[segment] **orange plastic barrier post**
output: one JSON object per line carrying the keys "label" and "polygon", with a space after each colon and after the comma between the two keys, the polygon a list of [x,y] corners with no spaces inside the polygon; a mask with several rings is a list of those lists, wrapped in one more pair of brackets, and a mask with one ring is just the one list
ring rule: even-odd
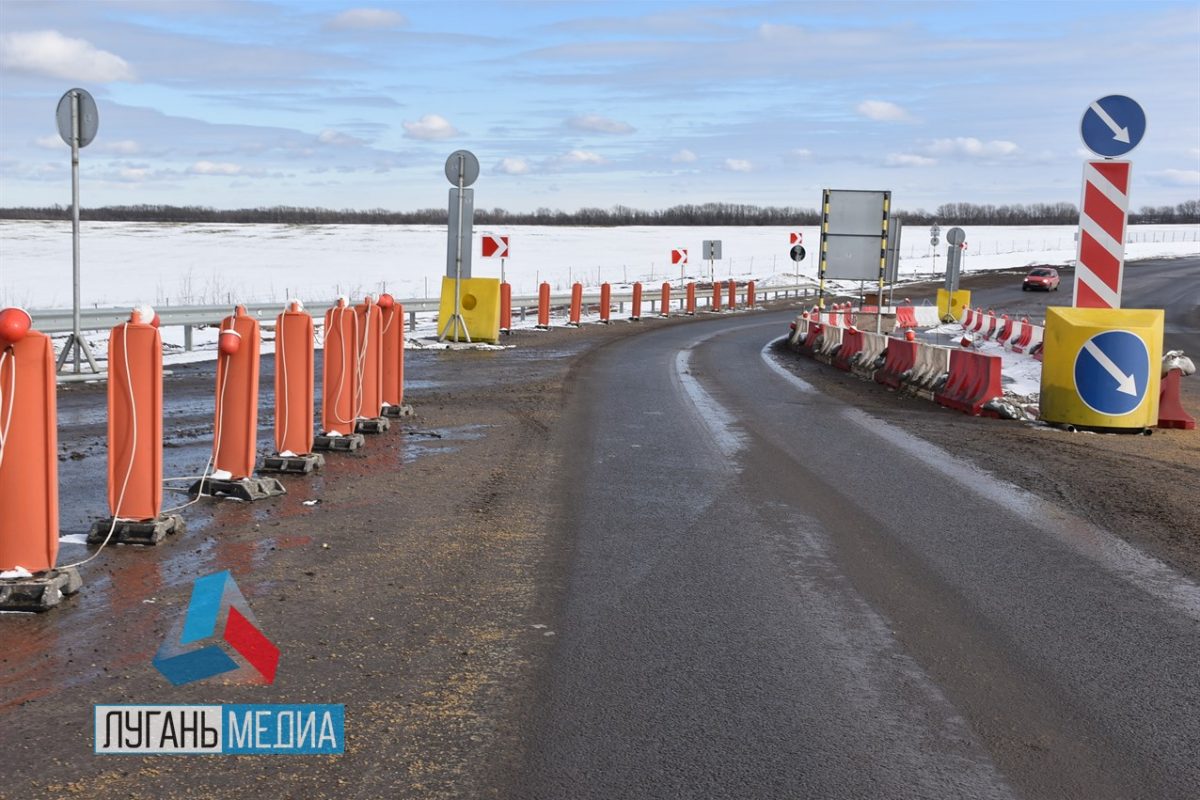
{"label": "orange plastic barrier post", "polygon": [[247,315],[244,307],[239,305],[232,316],[222,320],[216,381],[217,395],[215,414],[213,464],[216,471],[229,473],[231,480],[240,480],[253,474],[256,457],[260,341],[260,327],[256,319]]}
{"label": "orange plastic barrier post", "polygon": [[162,344],[159,330],[135,310],[129,322],[115,326],[110,333],[108,356],[108,506],[112,516],[137,521],[158,519],[162,509],[162,433],[163,411],[162,378]]}
{"label": "orange plastic barrier post", "polygon": [[348,436],[355,432],[359,391],[357,361],[359,331],[358,318],[343,297],[334,307],[327,310],[325,316],[322,411],[322,432]]}
{"label": "orange plastic barrier post", "polygon": [[386,293],[381,295],[379,303],[382,310],[382,355],[383,361],[382,384],[385,413],[397,414],[398,412],[387,412],[389,408],[403,407],[404,397],[405,315],[403,306],[395,302],[391,295]]}
{"label": "orange plastic barrier post", "polygon": [[31,321],[27,313],[19,309],[5,309],[0,315],[0,509],[0,570],[12,570],[19,565],[33,574],[53,569],[57,557],[59,533],[55,374],[53,347],[49,337],[30,329]]}
{"label": "orange plastic barrier post", "polygon": [[499,328],[502,333],[508,333],[511,329],[512,310],[511,291],[511,285],[504,281],[500,286],[500,323]]}
{"label": "orange plastic barrier post", "polygon": [[735,309],[737,304],[736,299],[736,281],[730,280],[728,286],[728,308],[731,310]]}
{"label": "orange plastic barrier post", "polygon": [[661,301],[660,316],[664,317],[668,317],[670,313],[671,291],[671,286],[669,282],[663,282],[661,289]]}
{"label": "orange plastic barrier post", "polygon": [[580,321],[582,302],[582,286],[578,281],[572,285],[569,324],[576,326],[580,326]]}
{"label": "orange plastic barrier post", "polygon": [[538,322],[537,327],[543,329],[549,329],[550,297],[550,286],[547,282],[543,282],[539,288]]}
{"label": "orange plastic barrier post", "polygon": [[711,310],[718,313],[721,309],[722,297],[722,284],[719,282],[713,282],[713,294]]}
{"label": "orange plastic barrier post", "polygon": [[693,316],[696,314],[696,287],[694,283],[688,283],[686,287],[686,315]]}
{"label": "orange plastic barrier post", "polygon": [[372,296],[367,296],[361,304],[355,307],[359,325],[359,336],[358,367],[360,375],[360,398],[358,402],[358,416],[370,420],[377,419],[381,416],[383,400],[381,376],[383,368],[382,345],[382,312]]}
{"label": "orange plastic barrier post", "polygon": [[633,286],[632,309],[631,319],[634,321],[640,321],[641,315],[642,293],[642,284],[636,281]]}
{"label": "orange plastic barrier post", "polygon": [[606,324],[610,323],[611,303],[611,287],[609,283],[602,283],[600,293],[600,301],[599,314],[601,323]]}
{"label": "orange plastic barrier post", "polygon": [[276,326],[275,389],[275,447],[278,454],[308,455],[312,452],[313,439],[314,379],[314,324],[311,316],[303,310],[298,302],[292,302],[286,310],[277,316]]}
{"label": "orange plastic barrier post", "polygon": [[756,301],[756,290],[755,281],[752,280],[747,282],[746,295],[746,303],[747,307],[751,308],[755,307]]}

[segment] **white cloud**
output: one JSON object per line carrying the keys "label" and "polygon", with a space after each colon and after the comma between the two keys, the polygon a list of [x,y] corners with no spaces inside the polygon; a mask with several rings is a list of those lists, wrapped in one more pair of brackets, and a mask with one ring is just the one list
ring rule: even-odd
{"label": "white cloud", "polygon": [[495,171],[498,173],[510,175],[521,175],[526,174],[530,171],[530,167],[527,161],[522,158],[505,158],[496,164]]}
{"label": "white cloud", "polygon": [[680,150],[671,156],[671,161],[675,163],[693,163],[697,161],[697,155],[693,152],[686,148]]}
{"label": "white cloud", "polygon": [[190,167],[189,172],[199,175],[236,175],[242,173],[242,166],[233,163],[225,162],[198,161]]}
{"label": "white cloud", "polygon": [[1193,188],[1200,187],[1200,171],[1195,170],[1166,169],[1149,173],[1157,182],[1166,185]]}
{"label": "white cloud", "polygon": [[330,129],[325,129],[320,132],[317,137],[318,141],[323,144],[340,145],[354,145],[365,144],[364,140],[359,138]]}
{"label": "white cloud", "polygon": [[962,156],[976,158],[1002,157],[1015,154],[1021,149],[1014,143],[1009,141],[997,140],[985,142],[973,137],[958,137],[934,140],[926,150],[932,155]]}
{"label": "white cloud", "polygon": [[931,166],[937,163],[935,159],[913,154],[902,154],[889,154],[885,162],[887,166],[898,167],[916,167]]}
{"label": "white cloud", "polygon": [[856,110],[865,117],[878,121],[906,121],[911,119],[909,113],[898,105],[887,101],[871,100],[866,100],[858,104]]}
{"label": "white cloud", "polygon": [[376,29],[391,29],[405,26],[408,21],[404,15],[393,11],[367,8],[361,8],[348,10],[339,14],[325,24],[325,28],[331,30]]}
{"label": "white cloud", "polygon": [[56,150],[63,147],[68,147],[61,137],[56,135],[49,135],[35,139],[36,146],[43,149]]}
{"label": "white cloud", "polygon": [[95,142],[92,149],[98,152],[120,155],[134,155],[140,153],[142,149],[140,144],[133,140],[119,140],[108,142]]}
{"label": "white cloud", "polygon": [[0,37],[0,67],[64,80],[97,83],[132,80],[136,78],[135,72],[125,60],[112,53],[98,49],[86,40],[67,37],[54,30],[6,33]]}
{"label": "white cloud", "polygon": [[605,159],[595,152],[580,150],[576,149],[559,158],[560,163],[571,165],[586,164],[601,164],[606,163]]}
{"label": "white cloud", "polygon": [[812,151],[806,148],[795,148],[789,151],[789,155],[795,158],[802,159],[806,159],[812,156]]}
{"label": "white cloud", "polygon": [[597,132],[611,134],[630,134],[636,130],[627,123],[611,119],[595,114],[587,114],[570,118],[566,122],[567,127],[577,130],[591,132]]}
{"label": "white cloud", "polygon": [[452,138],[459,135],[459,131],[444,118],[436,114],[426,114],[415,122],[402,122],[407,137],[422,140],[439,140]]}
{"label": "white cloud", "polygon": [[752,171],[754,167],[750,161],[742,159],[736,159],[730,158],[725,160],[724,165],[726,170],[736,172],[747,173]]}

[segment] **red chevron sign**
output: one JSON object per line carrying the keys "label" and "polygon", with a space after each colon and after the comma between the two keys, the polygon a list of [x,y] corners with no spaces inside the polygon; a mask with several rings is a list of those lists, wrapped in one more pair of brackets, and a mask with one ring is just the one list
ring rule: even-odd
{"label": "red chevron sign", "polygon": [[789,245],[795,245],[803,243],[803,236],[802,232],[791,232],[789,235]]}
{"label": "red chevron sign", "polygon": [[671,264],[688,264],[688,253],[687,249],[673,249],[671,253]]}
{"label": "red chevron sign", "polygon": [[1073,304],[1077,307],[1100,308],[1120,308],[1124,265],[1124,243],[1128,212],[1131,165],[1130,161],[1099,160],[1085,162]]}
{"label": "red chevron sign", "polygon": [[503,236],[486,234],[482,238],[482,257],[499,257],[503,258],[508,256],[509,241],[509,236]]}

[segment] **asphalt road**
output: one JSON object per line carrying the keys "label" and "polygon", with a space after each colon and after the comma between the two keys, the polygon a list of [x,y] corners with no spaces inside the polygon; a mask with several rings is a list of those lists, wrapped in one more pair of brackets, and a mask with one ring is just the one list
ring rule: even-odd
{"label": "asphalt road", "polygon": [[644,334],[603,347],[579,370],[572,424],[580,439],[569,463],[573,489],[567,505],[576,539],[553,656],[533,711],[524,772],[517,781],[525,796],[542,798],[793,797],[1193,798],[1200,783],[1200,679],[1200,587],[1102,530],[996,480],[941,450],[827,396],[777,364],[764,346],[786,326],[787,313],[738,315]]}

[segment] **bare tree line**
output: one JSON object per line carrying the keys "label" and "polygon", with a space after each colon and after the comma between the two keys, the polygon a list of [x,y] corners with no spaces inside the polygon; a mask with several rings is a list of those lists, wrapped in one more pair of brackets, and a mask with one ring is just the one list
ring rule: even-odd
{"label": "bare tree line", "polygon": [[[619,205],[608,208],[582,208],[572,212],[543,208],[530,212],[510,212],[503,209],[476,209],[475,222],[481,225],[549,225],[587,227],[646,226],[814,226],[821,222],[818,210],[793,207],[763,207],[743,204],[707,203],[678,205],[666,209],[645,210]],[[443,207],[409,211],[336,209],[284,206],[237,209],[218,209],[200,206],[132,205],[80,209],[81,219],[95,221],[198,223],[353,224],[447,224],[447,211]],[[1080,218],[1077,207],[1070,203],[994,205],[990,204],[950,203],[938,206],[932,213],[923,209],[893,212],[907,224],[1033,225],[1076,224]],[[1130,223],[1200,223],[1200,200],[1191,200],[1172,206],[1144,207],[1130,214]],[[59,205],[47,207],[0,207],[0,219],[21,220],[68,220],[71,208]]]}

